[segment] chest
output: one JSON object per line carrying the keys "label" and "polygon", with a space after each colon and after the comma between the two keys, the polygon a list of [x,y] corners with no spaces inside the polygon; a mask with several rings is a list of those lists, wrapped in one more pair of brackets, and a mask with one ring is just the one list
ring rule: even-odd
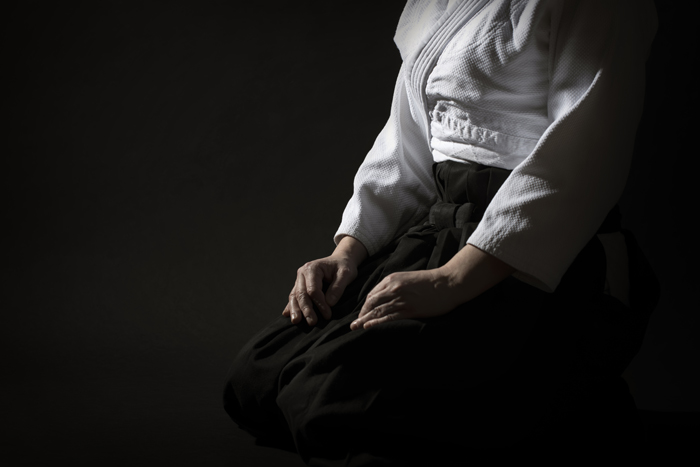
{"label": "chest", "polygon": [[480,12],[456,30],[444,47],[426,81],[426,93],[429,99],[446,99],[474,103],[489,98],[503,101],[507,105],[518,105],[520,99],[531,101],[545,99],[549,80],[549,50],[550,28],[549,13],[542,2],[529,0],[517,1],[502,0],[487,3]]}

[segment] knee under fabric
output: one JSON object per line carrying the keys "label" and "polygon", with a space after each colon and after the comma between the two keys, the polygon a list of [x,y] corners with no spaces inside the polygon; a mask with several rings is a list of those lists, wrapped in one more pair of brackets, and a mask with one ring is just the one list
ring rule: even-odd
{"label": "knee under fabric", "polygon": [[[357,316],[371,287],[393,271],[426,269],[455,255],[464,229],[475,223],[499,186],[494,180],[506,180],[502,170],[473,165],[443,172],[436,167],[436,181],[449,177],[449,183],[440,186],[442,203],[450,203],[439,221],[416,225],[361,265],[356,278],[333,309],[333,318],[311,327],[304,322],[293,326],[287,317],[278,317],[246,343],[239,354],[225,395],[228,414],[242,426],[262,436],[285,432],[305,461],[329,466],[330,459],[387,459],[392,453],[371,453],[377,446],[353,444],[354,434],[372,432],[398,435],[402,431],[412,435],[413,445],[458,445],[458,450],[500,449],[526,439],[545,412],[581,406],[597,386],[614,381],[636,353],[644,331],[631,309],[603,294],[606,273],[604,244],[595,236],[581,252],[554,294],[547,294],[512,277],[451,313],[434,319],[390,321],[366,330],[350,331],[349,325]],[[639,303],[639,283],[632,274],[629,299],[633,309]],[[630,272],[641,261],[638,255],[630,253]],[[630,236],[624,233],[630,251],[635,252]],[[456,183],[463,177],[471,177],[468,185]],[[455,416],[459,422],[459,431],[455,432]],[[475,204],[468,209],[460,207],[466,203]]]}

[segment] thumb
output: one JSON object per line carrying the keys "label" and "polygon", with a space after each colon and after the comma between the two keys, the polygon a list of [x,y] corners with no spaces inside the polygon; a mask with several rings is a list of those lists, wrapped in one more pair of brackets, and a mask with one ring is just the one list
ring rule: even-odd
{"label": "thumb", "polygon": [[349,270],[339,268],[334,279],[328,288],[326,294],[325,293],[326,300],[329,306],[334,306],[340,299],[347,285],[352,281],[353,277]]}

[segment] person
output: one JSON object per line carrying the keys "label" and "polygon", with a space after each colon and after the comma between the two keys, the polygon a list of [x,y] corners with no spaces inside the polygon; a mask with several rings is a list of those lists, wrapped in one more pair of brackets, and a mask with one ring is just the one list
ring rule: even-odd
{"label": "person", "polygon": [[[584,418],[595,419],[641,343],[649,313],[658,298],[648,292],[655,279],[629,231],[622,229],[618,203],[627,179],[644,96],[645,64],[658,23],[652,1],[612,0],[408,0],[393,37],[402,59],[388,120],[355,176],[354,190],[334,239],[337,248],[328,256],[302,265],[281,316],[250,339],[233,362],[224,390],[224,409],[241,428],[264,440],[295,449],[307,465],[449,465],[465,456],[556,444],[575,447]],[[620,415],[617,424],[598,421],[598,441],[640,440],[639,425]],[[635,407],[624,387],[620,401],[630,412]]]}

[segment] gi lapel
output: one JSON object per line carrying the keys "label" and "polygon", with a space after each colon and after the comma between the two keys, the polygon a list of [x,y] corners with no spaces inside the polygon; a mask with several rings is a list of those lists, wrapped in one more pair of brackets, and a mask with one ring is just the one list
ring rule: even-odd
{"label": "gi lapel", "polygon": [[489,0],[459,0],[445,12],[431,29],[431,33],[427,36],[427,40],[413,53],[406,68],[406,76],[408,92],[412,101],[421,104],[414,110],[422,115],[414,115],[415,119],[423,122],[423,134],[430,148],[430,124],[428,114],[426,90],[426,83],[442,52],[457,31],[476,15],[488,4]]}

